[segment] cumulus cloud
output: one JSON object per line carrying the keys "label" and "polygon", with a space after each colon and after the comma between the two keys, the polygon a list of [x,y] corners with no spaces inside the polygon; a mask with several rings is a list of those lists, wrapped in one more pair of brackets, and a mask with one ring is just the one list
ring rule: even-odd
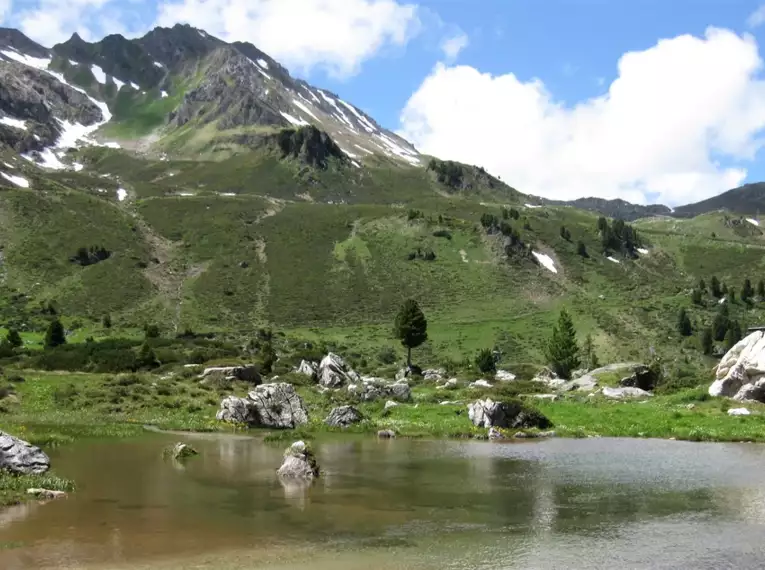
{"label": "cumulus cloud", "polygon": [[763,4],[752,13],[751,13],[747,20],[747,25],[752,28],[758,27],[765,23],[765,4]]}
{"label": "cumulus cloud", "polygon": [[462,50],[468,46],[469,42],[468,36],[464,32],[460,32],[455,35],[445,38],[441,43],[440,47],[448,61],[452,61],[457,58],[457,57]]}
{"label": "cumulus cloud", "polygon": [[765,124],[765,83],[758,77],[763,65],[755,40],[749,35],[740,36],[728,30],[709,28],[703,38],[686,35],[660,41],[648,50],[625,53],[618,62],[618,73],[606,94],[568,106],[556,100],[539,79],[523,82],[511,73],[495,76],[469,67],[438,64],[411,97],[402,112],[400,133],[426,153],[483,166],[520,190],[541,196],[567,199],[586,196],[619,197],[636,202],[660,201],[671,205],[700,200],[741,184],[747,175],[740,163],[753,159],[763,141],[758,137]]}
{"label": "cumulus cloud", "polygon": [[98,27],[94,19],[97,13],[108,3],[113,0],[40,0],[35,7],[22,10],[17,17],[19,29],[26,35],[44,45],[49,46],[65,41],[76,31],[86,40],[94,39],[94,35]]}
{"label": "cumulus cloud", "polygon": [[0,23],[4,22],[11,13],[12,4],[12,0],[0,0]]}
{"label": "cumulus cloud", "polygon": [[288,67],[306,72],[319,66],[335,77],[346,77],[357,73],[364,62],[385,48],[404,46],[420,29],[416,5],[402,4],[395,0],[177,0],[160,4],[157,23],[166,26],[182,21],[203,29],[227,41],[249,41]]}

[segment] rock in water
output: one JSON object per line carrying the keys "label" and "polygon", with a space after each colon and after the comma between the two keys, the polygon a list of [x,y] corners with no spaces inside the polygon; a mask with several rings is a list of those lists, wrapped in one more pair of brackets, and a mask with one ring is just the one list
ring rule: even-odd
{"label": "rock in water", "polygon": [[765,377],[765,331],[757,331],[744,338],[725,354],[718,366],[715,380],[709,389],[709,395],[716,396],[733,397],[737,395],[745,385],[752,384],[756,386],[757,382]]}
{"label": "rock in water", "polygon": [[0,431],[0,470],[6,470],[16,474],[41,474],[46,472],[50,467],[50,461],[48,456],[40,449],[25,441],[4,432]]}
{"label": "rock in water", "polygon": [[329,388],[338,388],[346,384],[359,381],[360,377],[356,372],[349,368],[343,359],[339,356],[333,353],[328,353],[321,361],[318,372],[319,382],[321,385]]}
{"label": "rock in water", "polygon": [[216,416],[217,420],[240,423],[245,423],[251,426],[259,426],[275,428],[294,428],[308,422],[308,417],[302,400],[290,383],[273,383],[258,386],[244,398],[229,396],[222,400],[220,409]]}
{"label": "rock in water", "polygon": [[320,470],[315,458],[310,448],[302,441],[297,441],[290,446],[285,452],[283,462],[277,473],[279,477],[289,479],[306,479],[311,480],[319,476]]}
{"label": "rock in water", "polygon": [[279,428],[293,428],[308,423],[308,417],[302,400],[290,383],[274,383],[257,386],[254,391],[249,392],[248,397],[252,402],[259,424],[266,427]]}
{"label": "rock in water", "polygon": [[387,429],[385,430],[379,430],[377,433],[378,438],[385,439],[392,439],[396,437],[395,431]]}
{"label": "rock in water", "polygon": [[325,420],[326,424],[333,427],[340,427],[344,428],[352,425],[361,422],[363,418],[362,414],[353,406],[347,405],[339,407],[333,409]]}
{"label": "rock in water", "polygon": [[36,496],[39,499],[49,500],[67,497],[67,493],[63,491],[51,490],[40,488],[27,488],[27,494]]}
{"label": "rock in water", "polygon": [[468,405],[469,417],[473,424],[479,427],[489,428],[493,427],[502,428],[547,428],[552,426],[551,421],[538,411],[527,408],[519,402],[495,402],[490,399],[476,401]]}
{"label": "rock in water", "polygon": [[179,460],[198,455],[198,451],[191,446],[187,444],[179,442],[172,447],[170,451],[170,456],[174,459]]}

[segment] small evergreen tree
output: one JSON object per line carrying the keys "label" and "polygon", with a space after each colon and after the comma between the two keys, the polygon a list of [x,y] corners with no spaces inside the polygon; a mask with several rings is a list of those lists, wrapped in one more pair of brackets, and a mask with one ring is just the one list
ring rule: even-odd
{"label": "small evergreen tree", "polygon": [[156,368],[159,364],[156,355],[148,341],[144,341],[139,350],[137,361],[140,368]]}
{"label": "small evergreen tree", "polygon": [[562,309],[557,324],[553,327],[552,334],[545,348],[545,353],[550,365],[559,377],[567,379],[570,378],[571,372],[579,367],[580,361],[579,355],[580,351],[576,341],[576,332],[571,317],[565,309]]}
{"label": "small evergreen tree", "polygon": [[715,341],[724,341],[730,325],[729,310],[727,303],[723,303],[719,308],[713,322],[712,329],[713,337]]}
{"label": "small evergreen tree", "polygon": [[400,340],[403,346],[407,348],[407,366],[411,367],[411,350],[423,344],[427,339],[427,321],[417,302],[411,299],[403,304],[395,319],[394,328],[394,334],[396,338]]}
{"label": "small evergreen tree", "polygon": [[145,338],[158,338],[160,335],[159,327],[155,324],[148,324],[144,326]]}
{"label": "small evergreen tree", "polygon": [[588,370],[592,370],[599,367],[599,360],[596,354],[594,344],[592,338],[589,333],[585,339],[584,344],[582,350],[584,361],[583,363]]}
{"label": "small evergreen tree", "polygon": [[66,339],[64,327],[58,319],[54,319],[50,323],[46,331],[44,343],[45,348],[54,348],[61,345],[66,344]]}
{"label": "small evergreen tree", "polygon": [[750,279],[746,278],[741,291],[741,300],[746,303],[748,303],[754,295],[754,290],[751,283]]}
{"label": "small evergreen tree", "polygon": [[731,287],[727,293],[728,302],[732,304],[736,304],[736,293],[735,288]]}
{"label": "small evergreen tree", "polygon": [[716,298],[721,298],[723,294],[722,292],[721,285],[719,280],[716,276],[712,276],[710,284],[710,291],[712,295]]}
{"label": "small evergreen tree", "polygon": [[703,353],[706,355],[711,355],[713,351],[714,346],[714,342],[713,333],[711,328],[706,327],[703,332],[701,341]]}
{"label": "small evergreen tree", "polygon": [[493,353],[490,349],[481,349],[475,359],[475,364],[481,373],[487,374],[496,372],[496,364]]}
{"label": "small evergreen tree", "polygon": [[564,240],[569,241],[571,240],[571,234],[569,230],[564,226],[561,226],[560,231],[560,235]]}
{"label": "small evergreen tree", "polygon": [[583,241],[579,241],[577,245],[577,252],[580,256],[585,258],[588,257],[586,246]]}
{"label": "small evergreen tree", "polygon": [[704,279],[703,278],[699,280],[698,287],[699,290],[702,294],[706,292],[706,283]]}
{"label": "small evergreen tree", "polygon": [[9,346],[15,349],[23,346],[23,341],[17,329],[13,328],[8,331],[5,339]]}
{"label": "small evergreen tree", "polygon": [[702,304],[703,306],[703,300],[702,291],[699,289],[694,289],[692,292],[691,297],[693,304],[701,306]]}
{"label": "small evergreen tree", "polygon": [[692,325],[689,317],[685,308],[682,308],[678,315],[678,320],[677,325],[678,331],[681,335],[686,337],[692,335]]}
{"label": "small evergreen tree", "polygon": [[729,350],[733,348],[742,338],[742,330],[739,321],[732,321],[727,332],[725,339],[726,349]]}
{"label": "small evergreen tree", "polygon": [[765,299],[765,281],[761,279],[758,283],[757,288],[757,295],[760,299],[761,301]]}
{"label": "small evergreen tree", "polygon": [[106,329],[110,329],[112,327],[112,323],[111,318],[109,314],[105,314],[102,319],[102,327]]}

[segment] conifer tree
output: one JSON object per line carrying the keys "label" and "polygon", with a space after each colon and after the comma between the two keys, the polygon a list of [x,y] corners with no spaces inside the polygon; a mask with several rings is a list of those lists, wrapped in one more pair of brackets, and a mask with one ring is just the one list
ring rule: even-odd
{"label": "conifer tree", "polygon": [[403,346],[407,348],[407,366],[411,368],[411,350],[423,344],[427,339],[427,321],[417,302],[411,299],[403,304],[396,317],[394,325],[394,333],[396,338],[400,340]]}
{"label": "conifer tree", "polygon": [[571,372],[576,369],[580,364],[580,350],[576,340],[576,333],[572,319],[566,310],[562,309],[557,323],[553,328],[552,334],[545,348],[545,353],[549,363],[552,368],[559,377],[566,379],[570,378]]}
{"label": "conifer tree", "polygon": [[689,317],[685,308],[682,308],[678,315],[678,321],[677,325],[678,331],[681,335],[686,337],[692,335],[692,325]]}
{"label": "conifer tree", "polygon": [[62,324],[58,319],[54,319],[50,323],[45,336],[44,346],[47,348],[53,348],[65,344],[66,340],[64,328]]}

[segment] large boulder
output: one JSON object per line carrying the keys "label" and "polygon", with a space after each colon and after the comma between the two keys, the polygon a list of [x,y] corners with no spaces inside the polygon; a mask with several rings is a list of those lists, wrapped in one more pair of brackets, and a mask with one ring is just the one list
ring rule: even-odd
{"label": "large boulder", "polygon": [[333,409],[325,420],[325,424],[334,427],[340,427],[344,428],[361,422],[363,418],[362,414],[357,409],[349,405],[338,407]]}
{"label": "large boulder", "polygon": [[261,377],[255,365],[237,365],[229,366],[209,367],[204,370],[202,374],[202,379],[205,380],[211,377],[228,378],[232,378],[253,384],[261,384]]}
{"label": "large boulder", "polygon": [[219,420],[246,423],[252,426],[257,426],[286,429],[291,429],[308,422],[308,416],[302,400],[291,384],[283,383],[272,383],[258,386],[248,394],[247,398],[227,397],[221,403],[221,408],[216,417]]}
{"label": "large boulder", "polygon": [[729,350],[722,359],[717,367],[716,378],[709,390],[710,395],[714,396],[735,397],[743,387],[749,384],[756,385],[758,381],[765,377],[765,331],[757,331],[747,336]]}
{"label": "large boulder", "polygon": [[501,382],[507,382],[516,380],[516,375],[508,371],[504,370],[497,370],[495,374],[495,380]]}
{"label": "large boulder", "polygon": [[749,402],[753,401],[758,402],[765,402],[765,378],[763,378],[754,383],[750,383],[744,384],[741,388],[733,397],[734,400],[744,402]]}
{"label": "large boulder", "polygon": [[303,479],[311,480],[319,476],[320,471],[314,455],[309,447],[302,440],[294,443],[285,451],[283,463],[277,471],[277,475],[281,478],[288,479]]}
{"label": "large boulder", "polygon": [[385,398],[395,400],[401,402],[407,402],[411,400],[411,389],[409,385],[405,380],[401,380],[391,383],[382,378],[370,377],[362,377],[358,383],[348,385],[348,392],[364,402],[370,402]]}
{"label": "large boulder", "polygon": [[468,406],[469,417],[473,424],[479,427],[489,428],[493,427],[502,428],[546,428],[552,425],[549,419],[539,412],[526,407],[519,402],[495,402],[489,398],[485,400],[478,400]]}
{"label": "large boulder", "polygon": [[318,368],[318,377],[320,385],[330,388],[338,388],[350,383],[358,382],[360,379],[359,375],[347,365],[341,357],[333,353],[328,353],[321,361]]}
{"label": "large boulder", "polygon": [[17,474],[41,474],[46,472],[50,467],[50,461],[48,456],[39,448],[25,441],[4,432],[0,431],[0,470],[5,470]]}
{"label": "large boulder", "polygon": [[632,370],[631,374],[621,379],[620,386],[627,387],[638,388],[645,391],[649,391],[655,388],[657,380],[656,374],[647,366],[643,365],[635,365]]}
{"label": "large boulder", "polygon": [[424,373],[422,369],[415,365],[412,365],[401,368],[395,375],[395,380],[397,381],[404,380],[413,376],[424,376]]}

